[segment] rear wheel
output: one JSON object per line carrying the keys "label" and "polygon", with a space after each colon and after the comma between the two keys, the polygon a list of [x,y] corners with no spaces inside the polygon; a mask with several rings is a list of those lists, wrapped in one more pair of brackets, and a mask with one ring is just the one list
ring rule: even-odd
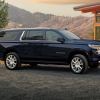
{"label": "rear wheel", "polygon": [[20,68],[21,65],[20,60],[18,54],[14,52],[11,52],[7,54],[5,58],[5,65],[8,69],[12,70]]}
{"label": "rear wheel", "polygon": [[70,67],[73,73],[74,72],[76,74],[78,74],[86,72],[88,68],[88,62],[85,56],[80,54],[76,54],[78,55],[74,55],[71,60],[70,65]]}

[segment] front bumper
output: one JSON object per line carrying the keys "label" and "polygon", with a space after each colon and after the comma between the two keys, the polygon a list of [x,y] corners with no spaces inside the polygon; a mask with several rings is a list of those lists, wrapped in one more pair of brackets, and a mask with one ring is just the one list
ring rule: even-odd
{"label": "front bumper", "polygon": [[99,67],[100,63],[98,62],[91,62],[90,61],[89,66],[97,66],[98,65]]}
{"label": "front bumper", "polygon": [[93,66],[98,65],[99,67],[100,63],[100,54],[99,54],[95,51],[94,53],[93,51],[93,56],[91,57],[93,57],[89,63],[90,66],[92,66],[95,65]]}

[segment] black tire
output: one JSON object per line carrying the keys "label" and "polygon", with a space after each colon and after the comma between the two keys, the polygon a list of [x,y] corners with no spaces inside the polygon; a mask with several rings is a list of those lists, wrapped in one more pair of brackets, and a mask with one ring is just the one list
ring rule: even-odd
{"label": "black tire", "polygon": [[92,64],[94,65],[89,65],[90,68],[98,68],[100,66],[97,64]]}
{"label": "black tire", "polygon": [[[73,73],[78,74],[85,73],[87,71],[88,67],[88,62],[87,58],[83,55],[79,54],[75,55],[74,55],[71,60],[70,63],[70,67]],[[75,60],[76,58],[76,62]],[[78,59],[78,60],[77,61],[77,59]]]}
{"label": "black tire", "polygon": [[20,60],[20,59],[17,53],[13,52],[8,53],[5,57],[5,66],[10,70],[12,70],[19,69],[21,65]]}
{"label": "black tire", "polygon": [[36,66],[38,65],[35,63],[30,63],[30,65],[35,67]]}

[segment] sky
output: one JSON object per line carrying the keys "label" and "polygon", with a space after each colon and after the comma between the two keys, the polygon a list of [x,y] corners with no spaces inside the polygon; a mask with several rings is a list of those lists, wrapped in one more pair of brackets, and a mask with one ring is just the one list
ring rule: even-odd
{"label": "sky", "polygon": [[[5,0],[7,3],[12,5],[26,10],[32,12],[30,13],[39,12],[47,14],[52,14],[60,16],[72,16],[70,17],[80,16],[80,15],[89,17],[94,16],[93,14],[89,13],[83,14],[79,11],[74,11],[73,7],[79,6],[82,5],[89,3],[94,3],[94,0],[82,0],[84,1],[80,0]],[[99,2],[100,0],[95,0],[95,2]]]}

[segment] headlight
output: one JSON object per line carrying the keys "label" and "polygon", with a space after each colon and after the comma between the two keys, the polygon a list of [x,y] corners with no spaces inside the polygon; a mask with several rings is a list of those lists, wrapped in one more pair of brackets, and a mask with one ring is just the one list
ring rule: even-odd
{"label": "headlight", "polygon": [[97,51],[96,51],[99,55],[100,53],[100,45],[87,45],[93,49],[97,49]]}
{"label": "headlight", "polygon": [[91,45],[89,44],[88,46],[94,49],[100,49],[100,45]]}

